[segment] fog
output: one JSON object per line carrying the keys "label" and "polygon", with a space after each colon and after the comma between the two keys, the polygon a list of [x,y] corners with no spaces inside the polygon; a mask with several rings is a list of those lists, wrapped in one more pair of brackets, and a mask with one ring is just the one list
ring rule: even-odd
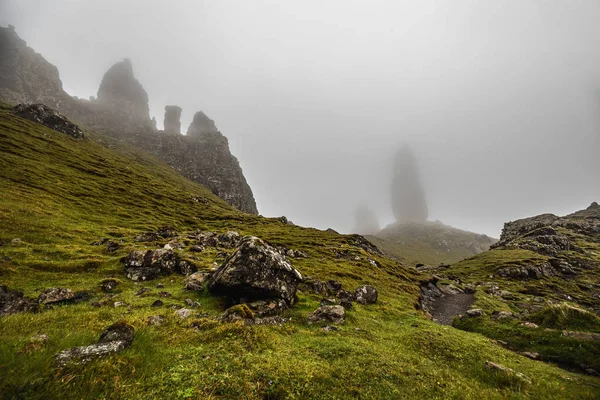
{"label": "fog", "polygon": [[600,198],[600,1],[495,0],[401,1],[248,1],[0,0],[0,25],[12,24],[29,45],[58,67],[66,92],[85,98],[96,94],[102,75],[114,62],[130,57],[137,77],[149,94],[151,114],[162,124],[165,104],[182,106],[182,132],[186,131],[195,112],[202,109],[228,138],[233,155],[237,155],[263,216],[286,216],[297,224],[347,231],[353,229],[355,210],[363,204],[376,214],[382,227],[394,221],[390,199],[394,155],[405,142],[411,145],[419,166],[431,219],[498,238],[503,222],[545,212],[567,214]]}

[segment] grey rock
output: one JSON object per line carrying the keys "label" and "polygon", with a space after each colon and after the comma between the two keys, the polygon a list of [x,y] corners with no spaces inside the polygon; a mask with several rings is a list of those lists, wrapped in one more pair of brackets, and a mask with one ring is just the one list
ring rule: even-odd
{"label": "grey rock", "polygon": [[203,290],[205,281],[209,275],[206,273],[200,272],[196,272],[187,277],[184,283],[184,290],[195,290],[199,291]]}
{"label": "grey rock", "polygon": [[361,304],[373,304],[377,302],[378,296],[378,292],[376,288],[370,285],[362,285],[354,291],[354,297],[356,301]]}
{"label": "grey rock", "polygon": [[181,107],[172,105],[165,106],[164,126],[164,130],[166,133],[181,134],[181,124],[180,120],[182,111]]}
{"label": "grey rock", "polygon": [[237,302],[241,299],[257,300],[272,299],[282,299],[289,305],[293,304],[298,285],[302,280],[301,274],[275,249],[257,237],[248,236],[243,238],[240,245],[222,265],[207,279],[207,288],[214,294],[227,296]]}
{"label": "grey rock", "polygon": [[43,104],[19,104],[11,110],[14,114],[40,124],[59,132],[64,133],[76,139],[84,139],[84,132],[75,124],[70,121],[66,117],[50,107]]}
{"label": "grey rock", "polygon": [[164,316],[160,315],[155,315],[157,316],[149,316],[147,320],[148,325],[155,326],[159,326],[164,324],[165,320]]}
{"label": "grey rock", "polygon": [[9,289],[5,285],[0,285],[0,316],[2,316],[25,312],[37,311],[38,307],[38,303],[36,300],[24,297],[23,292],[15,290]]}
{"label": "grey rock", "polygon": [[343,324],[345,321],[345,309],[340,305],[332,305],[330,306],[322,306],[317,309],[308,315],[308,321],[312,323],[317,323],[324,322],[336,324]]}
{"label": "grey rock", "polygon": [[39,304],[50,304],[59,303],[64,301],[73,299],[75,297],[75,293],[71,290],[67,288],[51,288],[47,289],[39,295],[38,300]]}
{"label": "grey rock", "polygon": [[471,318],[476,317],[481,317],[483,314],[483,310],[481,309],[471,309],[467,311],[466,311],[465,315]]}

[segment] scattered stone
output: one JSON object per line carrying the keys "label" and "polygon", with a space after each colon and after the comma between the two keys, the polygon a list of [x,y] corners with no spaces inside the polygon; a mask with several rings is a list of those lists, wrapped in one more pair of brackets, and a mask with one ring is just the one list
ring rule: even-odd
{"label": "scattered stone", "polygon": [[98,308],[102,306],[100,302],[93,302],[89,304],[93,307],[94,307]]}
{"label": "scattered stone", "polygon": [[101,335],[98,343],[87,346],[76,347],[60,352],[55,355],[55,365],[58,367],[65,367],[69,365],[81,365],[89,362],[121,351],[132,344],[134,337],[134,327],[122,321],[109,326]]}
{"label": "scattered stone", "polygon": [[205,247],[201,245],[194,245],[190,247],[190,251],[193,252],[203,252],[205,249]]}
{"label": "scattered stone", "polygon": [[337,326],[327,325],[322,328],[325,331],[339,331],[339,328]]}
{"label": "scattered stone", "polygon": [[113,306],[115,307],[113,308],[117,308],[120,307],[125,306],[125,303],[121,301],[116,301],[118,302],[114,302]]}
{"label": "scattered stone", "polygon": [[526,383],[531,384],[532,382],[530,378],[519,372],[517,372],[509,368],[499,364],[488,361],[485,362],[485,367],[493,371],[498,373],[502,373],[508,376],[514,376],[520,380]]}
{"label": "scattered stone", "polygon": [[164,303],[160,300],[157,300],[152,303],[151,307],[158,307],[163,306]]}
{"label": "scattered stone", "polygon": [[202,291],[206,280],[208,276],[208,274],[201,272],[196,272],[187,277],[184,283],[184,290],[191,290]]}
{"label": "scattered stone", "polygon": [[340,305],[334,305],[332,306],[322,306],[317,309],[307,316],[310,323],[329,322],[335,324],[343,324],[345,320],[345,309]]}
{"label": "scattered stone", "polygon": [[49,288],[40,294],[37,301],[41,304],[54,304],[62,302],[68,300],[75,298],[75,294],[72,290],[65,288]]}
{"label": "scattered stone", "polygon": [[600,341],[600,333],[586,332],[570,331],[566,331],[566,330],[562,332],[562,336],[574,338],[580,340],[585,340]]}
{"label": "scattered stone", "polygon": [[24,347],[23,352],[28,352],[26,353],[37,351],[39,350],[46,345],[49,339],[48,335],[44,334],[37,334],[39,335],[32,336]]}
{"label": "scattered stone", "polygon": [[515,316],[512,312],[506,311],[494,311],[492,314],[491,318],[495,320],[506,320],[515,318]]}
{"label": "scattered stone", "polygon": [[348,299],[344,298],[342,298],[339,304],[347,310],[352,309],[353,307],[352,301]]}
{"label": "scattered stone", "polygon": [[376,288],[370,285],[363,285],[356,289],[354,293],[354,297],[357,302],[361,304],[373,304],[377,302],[378,296],[378,292]]}
{"label": "scattered stone", "polygon": [[24,312],[35,311],[38,309],[38,303],[33,299],[24,297],[23,292],[9,289],[5,285],[0,285],[0,316],[10,315],[12,314]]}
{"label": "scattered stone", "polygon": [[160,283],[157,283],[155,287],[158,288],[164,288],[164,284]]}
{"label": "scattered stone", "polygon": [[509,291],[505,290],[501,290],[500,293],[500,297],[504,299],[505,300],[515,300],[517,299],[515,295]]}
{"label": "scattered stone", "polygon": [[76,139],[84,139],[84,132],[76,125],[70,121],[63,115],[57,111],[43,104],[20,104],[12,109],[12,113],[21,117],[43,125],[58,132],[64,133]]}
{"label": "scattered stone", "polygon": [[315,280],[307,276],[298,287],[304,292],[317,294],[321,296],[327,296],[328,294],[327,287],[325,282],[319,280]]}
{"label": "scattered stone", "polygon": [[481,317],[483,314],[483,310],[481,309],[471,309],[466,311],[466,316],[471,318],[476,317]]}
{"label": "scattered stone", "polygon": [[224,322],[233,322],[243,320],[249,320],[254,319],[254,314],[246,304],[239,304],[229,308],[221,315],[220,320]]}
{"label": "scattered stone", "polygon": [[258,318],[253,319],[255,320],[245,320],[249,322],[251,321],[255,325],[278,325],[280,326],[286,323],[291,321],[291,318],[284,318],[280,316],[268,316],[270,317]]}
{"label": "scattered stone", "polygon": [[185,319],[191,316],[193,312],[191,309],[183,308],[181,308],[176,311],[177,316],[181,319]]}
{"label": "scattered stone", "polygon": [[538,325],[532,322],[530,322],[524,321],[526,322],[521,322],[520,325],[521,326],[534,329],[539,327]]}
{"label": "scattered stone", "polygon": [[280,313],[288,308],[287,304],[284,300],[280,299],[273,299],[269,300],[260,300],[249,303],[247,305],[256,317],[264,317],[276,315]]}
{"label": "scattered stone", "polygon": [[322,306],[337,305],[338,303],[336,299],[332,298],[325,298],[321,300],[320,305]]}
{"label": "scattered stone", "polygon": [[144,287],[140,289],[135,293],[135,296],[141,296],[151,291],[151,288],[147,287]]}
{"label": "scattered stone", "polygon": [[170,293],[165,291],[161,291],[157,293],[159,297],[166,298],[170,297],[173,295]]}
{"label": "scattered stone", "polygon": [[148,325],[155,326],[160,326],[164,324],[165,320],[164,316],[160,315],[155,315],[157,316],[149,316],[147,322],[148,320]]}
{"label": "scattered stone", "polygon": [[100,289],[104,292],[110,292],[114,290],[119,284],[121,282],[116,279],[112,278],[108,278],[100,282]]}
{"label": "scattered stone", "polygon": [[535,352],[530,352],[527,351],[518,353],[524,356],[533,360],[540,360],[540,356],[539,353]]}
{"label": "scattered stone", "polygon": [[238,232],[234,231],[229,231],[225,233],[218,236],[218,244],[223,247],[229,248],[233,248],[237,246],[239,244],[240,240],[240,236]]}
{"label": "scattered stone", "polygon": [[271,299],[281,299],[290,305],[294,303],[297,286],[302,280],[301,274],[275,249],[257,237],[248,236],[243,238],[239,246],[218,270],[207,279],[207,287],[214,294],[227,296],[234,301],[244,299],[254,300]]}
{"label": "scattered stone", "polygon": [[18,246],[22,244],[23,243],[21,239],[19,238],[15,238],[11,240],[11,245],[16,246]]}
{"label": "scattered stone", "polygon": [[160,274],[167,275],[176,272],[181,274],[185,274],[194,272],[198,269],[188,261],[181,260],[172,250],[166,249],[141,251],[139,250],[133,251],[121,260],[125,266],[125,273],[128,278],[135,281],[144,281],[157,278]]}
{"label": "scattered stone", "polygon": [[335,294],[342,289],[342,283],[338,281],[334,280],[328,280],[326,283],[326,285],[328,293]]}

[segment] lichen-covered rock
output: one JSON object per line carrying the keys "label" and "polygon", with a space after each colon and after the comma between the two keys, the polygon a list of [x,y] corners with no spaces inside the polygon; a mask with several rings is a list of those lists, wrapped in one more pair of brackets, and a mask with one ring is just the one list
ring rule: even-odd
{"label": "lichen-covered rock", "polygon": [[184,283],[184,290],[195,290],[199,291],[203,290],[205,282],[209,274],[201,272],[196,272],[187,277]]}
{"label": "lichen-covered rock", "polygon": [[131,252],[121,260],[124,263],[126,276],[130,279],[136,281],[145,281],[157,278],[160,275],[168,275],[174,273],[186,275],[194,272],[198,269],[190,262],[185,260],[181,260],[171,249],[162,249],[142,251],[144,250],[137,250]]}
{"label": "lichen-covered rock", "polygon": [[133,327],[122,321],[114,324],[105,329],[100,336],[99,340],[96,344],[80,347],[75,347],[56,354],[54,359],[56,367],[65,367],[71,365],[81,365],[102,357],[117,353],[130,346],[133,341],[135,332]]}
{"label": "lichen-covered rock", "polygon": [[11,109],[14,114],[40,124],[57,131],[68,135],[76,139],[83,139],[84,135],[83,131],[75,124],[70,121],[66,117],[50,107],[43,104],[20,104]]}
{"label": "lichen-covered rock", "polygon": [[378,296],[378,292],[376,288],[370,285],[363,285],[356,289],[354,293],[354,297],[357,302],[361,304],[373,304],[377,302]]}
{"label": "lichen-covered rock", "polygon": [[110,292],[114,290],[119,284],[121,282],[116,279],[112,278],[107,278],[100,282],[100,289],[104,292]]}
{"label": "lichen-covered rock", "polygon": [[15,290],[9,289],[5,285],[0,285],[0,316],[10,315],[12,314],[31,311],[36,311],[38,307],[38,303],[33,299],[24,297],[23,292]]}
{"label": "lichen-covered rock", "polygon": [[337,324],[343,324],[345,321],[345,309],[340,305],[328,305],[320,307],[308,315],[309,322],[316,323],[323,322]]}
{"label": "lichen-covered rock", "polygon": [[248,236],[243,239],[239,246],[209,278],[207,284],[208,289],[214,294],[227,296],[235,302],[243,302],[249,300],[282,299],[288,304],[293,304],[298,284],[302,281],[302,276],[277,249],[272,247],[257,237]]}
{"label": "lichen-covered rock", "polygon": [[239,243],[241,239],[241,238],[238,232],[234,231],[229,231],[225,233],[218,236],[218,244],[223,247],[230,248],[236,247]]}
{"label": "lichen-covered rock", "polygon": [[246,304],[239,304],[233,306],[229,308],[221,315],[220,320],[224,322],[233,322],[243,320],[249,320],[254,319],[254,314]]}
{"label": "lichen-covered rock", "polygon": [[75,293],[71,290],[67,288],[49,288],[40,294],[37,301],[41,304],[52,304],[61,302],[73,299],[75,297]]}

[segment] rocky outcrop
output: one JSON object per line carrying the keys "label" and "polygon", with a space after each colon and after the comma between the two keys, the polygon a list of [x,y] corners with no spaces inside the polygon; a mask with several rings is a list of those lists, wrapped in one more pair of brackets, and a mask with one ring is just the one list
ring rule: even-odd
{"label": "rocky outcrop", "polygon": [[517,238],[524,234],[545,226],[549,226],[559,219],[559,217],[553,214],[542,214],[537,216],[517,220],[505,223],[502,232],[499,242],[494,247],[502,246],[502,244]]}
{"label": "rocky outcrop", "polygon": [[38,307],[38,303],[33,299],[25,297],[24,296],[23,292],[7,288],[6,286],[0,284],[0,316],[9,315],[22,312],[36,311]]}
{"label": "rocky outcrop", "polygon": [[115,64],[105,74],[98,89],[98,98],[87,100],[71,97],[63,90],[57,68],[36,53],[15,33],[14,28],[0,28],[0,100],[11,104],[30,103],[41,103],[57,110],[76,123],[92,130],[101,132],[154,154],[187,178],[207,187],[230,204],[244,212],[258,214],[255,200],[238,161],[230,152],[227,138],[218,131],[213,121],[201,112],[196,114],[188,132],[190,137],[179,134],[177,110],[173,109],[173,124],[167,122],[165,132],[171,134],[157,134],[156,121],[149,116],[148,95],[134,75],[131,61],[127,59]]}
{"label": "rocky outcrop", "polygon": [[0,100],[10,104],[31,103],[42,103],[52,108],[60,109],[64,102],[72,101],[70,97],[64,92],[57,68],[32,49],[17,35],[13,26],[6,28],[0,27]]}
{"label": "rocky outcrop", "polygon": [[428,216],[428,209],[424,189],[420,179],[417,162],[412,151],[409,146],[404,146],[397,154],[394,162],[394,166],[391,193],[392,196],[391,201],[393,212],[398,223],[413,222],[423,222],[427,220]]}
{"label": "rocky outcrop", "polygon": [[239,246],[207,281],[207,286],[210,292],[228,297],[235,303],[257,300],[280,299],[285,301],[289,305],[294,304],[297,287],[302,280],[301,275],[278,250],[256,237],[249,236],[244,238]]}
{"label": "rocky outcrop", "polygon": [[168,133],[177,134],[181,134],[181,124],[180,120],[182,111],[181,107],[173,105],[165,105],[164,128],[164,132]]}
{"label": "rocky outcrop", "polygon": [[14,114],[45,126],[49,128],[66,134],[76,139],[81,139],[85,136],[81,129],[66,118],[66,117],[55,110],[43,104],[20,104],[11,109]]}
{"label": "rocky outcrop", "polygon": [[220,133],[215,124],[213,120],[208,117],[203,111],[200,111],[195,114],[192,122],[189,127],[187,131],[187,136],[195,138],[199,138],[205,136],[210,136],[211,134],[215,134]]}
{"label": "rocky outcrop", "polygon": [[198,269],[189,262],[185,260],[181,260],[176,253],[168,249],[160,249],[156,250],[146,250],[148,251],[139,250],[133,251],[121,260],[125,266],[125,273],[128,278],[134,281],[143,281],[155,279],[160,275],[169,275],[173,273],[178,273],[183,275],[187,275],[196,272]]}

